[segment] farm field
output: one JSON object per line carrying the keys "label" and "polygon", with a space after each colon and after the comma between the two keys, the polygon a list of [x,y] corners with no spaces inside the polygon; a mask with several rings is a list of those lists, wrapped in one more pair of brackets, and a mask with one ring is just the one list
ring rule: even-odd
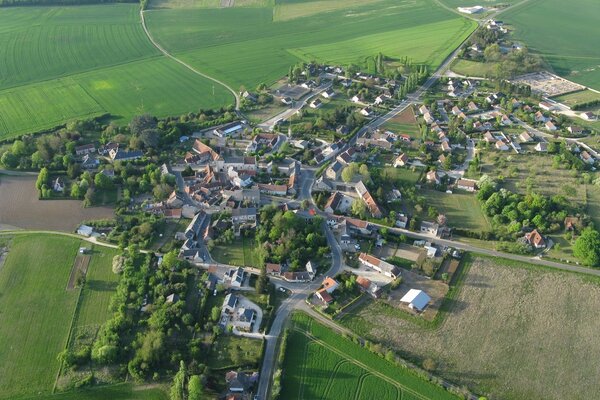
{"label": "farm field", "polygon": [[34,400],[79,400],[83,399],[88,400],[104,400],[108,399],[115,400],[167,400],[168,397],[164,389],[160,387],[137,387],[131,384],[120,384],[81,390],[71,392],[49,395],[36,396]]}
{"label": "farm field", "polygon": [[199,76],[161,54],[148,40],[141,27],[137,4],[112,4],[83,6],[6,8],[0,15],[0,140],[55,127],[75,118],[88,118],[112,113],[116,120],[125,123],[135,114],[149,112],[159,116],[175,115],[204,108],[211,108],[231,103],[232,97],[226,89]]}
{"label": "farm field", "polygon": [[566,105],[571,106],[583,103],[594,101],[600,101],[600,93],[594,92],[590,90],[585,90],[554,97],[553,99]]}
{"label": "farm field", "polygon": [[81,200],[39,200],[37,190],[35,186],[36,177],[23,177],[0,175],[0,229],[11,229],[15,228],[52,230],[68,232],[73,232],[82,221],[96,219],[114,218],[114,209],[107,207],[99,207],[83,208]]}
{"label": "farm field", "polygon": [[389,120],[381,127],[384,129],[390,130],[399,135],[402,134],[406,134],[410,136],[414,139],[420,139],[422,135],[413,110],[412,108],[408,108],[402,112]]}
{"label": "farm field", "polygon": [[513,26],[515,39],[522,40],[530,49],[543,55],[556,73],[566,78],[595,89],[600,90],[600,48],[596,45],[597,39],[600,34],[600,27],[597,23],[597,17],[600,13],[600,3],[594,0],[576,0],[565,2],[558,0],[550,0],[540,1],[529,1],[524,5],[513,8],[502,15],[503,20]]}
{"label": "farm field", "polygon": [[426,204],[430,205],[436,208],[438,212],[445,215],[448,219],[448,225],[459,228],[476,231],[489,231],[490,227],[474,194],[460,193],[446,194],[448,193],[432,190],[424,190],[420,193],[426,198]]}
{"label": "farm field", "polygon": [[[363,64],[366,58],[375,56],[379,52],[393,58],[407,56],[417,63],[427,63],[432,70],[474,29],[475,23],[435,5],[434,0],[425,0],[421,2],[383,0],[364,2],[350,1],[348,5],[338,1],[285,2],[275,6],[275,16],[286,21],[274,20],[273,6],[218,9],[186,9],[150,10],[146,14],[149,29],[162,46],[199,69],[226,82],[236,89],[242,85],[251,89],[263,81],[268,86],[287,73],[290,66],[300,61],[318,61],[343,64],[354,63]],[[319,12],[324,7],[333,7],[330,12]],[[298,6],[314,16],[298,11]],[[296,10],[287,15],[286,8]]]}
{"label": "farm field", "polygon": [[433,330],[422,328],[405,319],[379,312],[375,302],[354,311],[344,322],[359,334],[398,349],[404,356],[417,362],[433,357],[438,363],[434,373],[461,385],[465,385],[477,393],[493,398],[512,399],[554,399],[594,397],[600,389],[600,383],[594,379],[597,370],[600,347],[595,338],[596,321],[600,314],[600,282],[595,279],[500,259],[486,258],[475,258],[464,280],[462,288],[445,319],[442,329]]}
{"label": "farm field", "polygon": [[407,370],[396,366],[325,327],[306,315],[297,313],[293,317],[293,327],[290,331],[283,366],[282,397],[288,399],[346,399],[350,398],[359,399],[404,399],[408,398],[429,399],[456,399],[456,397],[443,389],[423,380]]}
{"label": "farm field", "polygon": [[14,398],[20,395],[49,393],[52,389],[59,366],[56,356],[65,346],[78,295],[78,290],[67,291],[66,287],[72,265],[80,244],[79,240],[67,237],[30,234],[32,235],[16,235],[13,239],[5,262],[0,272],[0,312],[2,319],[0,326],[0,339],[3,344],[0,348],[0,399]]}

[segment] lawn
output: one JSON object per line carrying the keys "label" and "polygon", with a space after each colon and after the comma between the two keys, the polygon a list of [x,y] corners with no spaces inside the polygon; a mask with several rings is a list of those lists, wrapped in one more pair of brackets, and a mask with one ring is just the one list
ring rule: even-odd
{"label": "lawn", "polygon": [[600,227],[600,187],[596,186],[587,186],[586,188],[587,194],[586,199],[587,197],[587,214],[590,215],[596,227]]}
{"label": "lawn", "polygon": [[502,19],[514,26],[514,37],[528,45],[530,49],[543,55],[552,67],[558,74],[576,82],[589,86],[596,89],[600,89],[600,48],[597,44],[597,39],[600,35],[600,26],[597,22],[597,17],[600,13],[600,2],[593,0],[575,0],[567,2],[559,0],[547,0],[543,1],[530,1],[521,6],[515,7],[502,15]]}
{"label": "lawn", "polygon": [[250,266],[259,267],[254,251],[256,245],[255,243],[254,236],[248,237],[239,236],[234,239],[233,243],[216,245],[214,249],[210,253],[211,255],[217,262],[225,264],[241,266]]}
{"label": "lawn", "polygon": [[553,99],[564,104],[568,106],[573,106],[578,104],[585,103],[593,101],[600,101],[600,93],[594,92],[590,90],[583,90],[555,97]]}
{"label": "lawn", "polygon": [[420,193],[426,198],[426,205],[435,207],[439,213],[446,215],[449,226],[469,230],[481,232],[490,230],[490,226],[484,215],[478,202],[474,194],[460,193],[446,194],[448,193],[432,190],[424,190]]}
{"label": "lawn", "polygon": [[79,240],[67,237],[36,234],[29,235],[16,235],[13,240],[5,263],[0,270],[0,314],[2,318],[0,331],[0,399],[14,398],[19,395],[50,394],[59,366],[56,356],[65,346],[78,296],[78,290],[67,291],[66,287],[72,265],[80,244]]}
{"label": "lawn", "polygon": [[[342,64],[353,63],[364,64],[366,58],[381,52],[392,58],[409,57],[416,63],[425,63],[433,70],[475,27],[474,23],[438,6],[431,0],[415,2],[406,0],[356,1],[343,2],[335,0],[328,1],[287,2],[273,6],[217,9],[184,9],[152,10],[147,12],[147,21],[154,37],[166,48],[189,63],[237,88],[243,85],[251,89],[261,82],[271,84],[287,73],[290,66],[299,62],[312,60]],[[331,11],[322,12],[326,7]]]}
{"label": "lawn", "polygon": [[410,186],[414,186],[420,178],[422,174],[423,170],[417,168],[413,171],[412,169],[406,168],[384,167],[381,174],[385,181],[391,183],[396,187],[401,185]]}
{"label": "lawn", "polygon": [[410,107],[405,110],[399,114],[395,116],[386,122],[382,127],[384,129],[390,130],[399,135],[406,134],[410,136],[414,139],[421,139],[422,135],[413,110],[411,107]]}
{"label": "lawn", "polygon": [[208,355],[209,367],[213,369],[233,368],[255,368],[259,365],[262,355],[262,345],[260,340],[228,335],[222,335],[217,338]]}
{"label": "lawn", "polygon": [[460,59],[456,59],[456,61],[451,65],[451,70],[457,74],[466,76],[471,77],[496,77],[496,69],[497,63],[487,62],[480,62]]}
{"label": "lawn", "polygon": [[157,385],[142,386],[138,387],[130,384],[119,384],[117,385],[106,386],[51,395],[45,395],[33,397],[30,399],[43,400],[103,400],[107,399],[116,400],[167,400],[168,396],[161,386]]}
{"label": "lawn", "polygon": [[600,282],[596,279],[500,259],[475,258],[465,278],[460,292],[452,304],[441,329],[423,328],[404,318],[395,317],[370,306],[355,311],[351,317],[352,327],[359,329],[359,334],[397,349],[401,354],[418,363],[430,357],[437,362],[436,374],[460,385],[465,385],[477,393],[491,398],[514,399],[541,399],[594,398],[600,390],[600,383],[596,378],[600,353],[600,345],[596,339],[597,321],[600,316]]}
{"label": "lawn", "polygon": [[66,7],[41,7],[5,8],[0,15],[0,140],[57,126],[75,118],[89,118],[109,113],[121,122],[127,122],[135,114],[149,112],[159,116],[175,115],[231,103],[232,97],[224,88],[201,77],[162,55],[152,45],[145,35],[140,24],[137,4],[114,4]]}
{"label": "lawn", "polygon": [[411,372],[392,363],[372,353],[313,320],[305,314],[293,314],[293,327],[289,334],[283,366],[282,391],[282,398],[289,399],[370,399],[374,398],[383,399],[409,398],[430,399],[455,399],[456,397],[443,389],[421,379]]}

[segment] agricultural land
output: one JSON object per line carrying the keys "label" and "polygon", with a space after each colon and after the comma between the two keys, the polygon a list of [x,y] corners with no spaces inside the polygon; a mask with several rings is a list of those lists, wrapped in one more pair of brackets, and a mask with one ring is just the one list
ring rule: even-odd
{"label": "agricultural land", "polygon": [[600,48],[595,45],[600,32],[597,17],[600,13],[600,3],[593,0],[577,0],[566,2],[558,0],[548,0],[546,1],[531,1],[507,11],[503,16],[504,20],[513,26],[515,38],[521,40],[527,44],[531,50],[541,54],[547,61],[556,73],[566,78],[600,91]]}
{"label": "agricultural land", "polygon": [[457,398],[443,389],[428,382],[411,371],[393,364],[393,360],[389,361],[365,349],[319,323],[305,314],[296,314],[292,317],[293,323],[287,340],[285,359],[283,365],[283,398],[304,399],[320,398],[325,399],[355,398],[360,399],[376,398],[387,399],[453,399]]}
{"label": "agricultural land", "polygon": [[317,61],[346,65],[352,63],[362,65],[380,52],[393,59],[407,57],[418,63],[427,64],[433,71],[445,57],[467,37],[475,27],[475,22],[460,17],[428,0],[417,2],[384,0],[352,3],[333,1],[283,2],[273,7],[268,1],[261,7],[237,7],[222,9],[193,9],[179,8],[146,11],[146,16],[149,28],[157,41],[170,52],[206,73],[224,81],[234,88],[242,86],[252,88],[263,82],[270,85],[288,72],[289,67],[303,61]]}
{"label": "agricultural land", "polygon": [[[408,358],[419,361],[432,357],[438,360],[436,373],[456,383],[466,385],[477,392],[500,398],[511,399],[587,398],[600,390],[592,376],[597,369],[596,362],[600,347],[595,345],[594,334],[597,315],[595,304],[600,303],[600,289],[599,282],[568,273],[553,272],[529,265],[489,258],[475,258],[464,280],[460,294],[450,305],[450,311],[439,329],[431,330],[414,324],[388,307],[383,307],[377,302],[372,302],[344,318],[344,324],[364,336],[395,348]],[[390,333],[402,331],[400,336]]]}

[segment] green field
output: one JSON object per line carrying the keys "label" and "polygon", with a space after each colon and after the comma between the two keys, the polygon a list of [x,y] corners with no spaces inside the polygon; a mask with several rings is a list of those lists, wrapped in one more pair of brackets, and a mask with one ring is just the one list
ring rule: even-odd
{"label": "green field", "polygon": [[79,241],[68,237],[39,235],[16,235],[10,246],[8,256],[0,272],[0,313],[2,320],[0,327],[0,398],[4,399],[13,398],[19,395],[51,392],[59,365],[56,356],[64,348],[78,295],[78,290],[66,291],[69,274],[79,247]]}
{"label": "green field", "polygon": [[33,132],[54,127],[74,118],[86,118],[109,113],[122,122],[127,122],[134,115],[145,111],[162,117],[231,103],[232,97],[226,89],[199,76],[177,63],[163,56],[152,45],[143,32],[136,4],[113,4],[95,6],[5,8],[0,15],[0,140],[29,132]]}
{"label": "green field", "polygon": [[256,245],[254,237],[243,237],[241,236],[234,239],[233,243],[216,245],[214,249],[210,253],[213,258],[218,262],[230,265],[245,266],[253,266],[258,267],[258,261],[254,251]]}
{"label": "green field", "polygon": [[60,367],[56,355],[65,348],[72,320],[78,325],[99,324],[107,319],[108,299],[112,293],[111,260],[115,253],[99,247],[94,248],[89,266],[87,280],[78,314],[74,317],[79,294],[79,289],[66,290],[73,263],[81,242],[75,238],[37,234],[14,235],[5,264],[0,267],[0,314],[2,318],[0,331],[0,400],[38,394],[50,394]]}
{"label": "green field", "polygon": [[283,366],[282,391],[281,398],[290,399],[416,399],[455,399],[456,397],[443,389],[423,380],[404,368],[399,367],[344,338],[304,314],[294,314],[293,319],[293,327],[289,334]]}
{"label": "green field", "polygon": [[553,99],[564,104],[568,106],[572,106],[583,103],[587,103],[593,101],[600,101],[600,93],[595,92],[590,90],[585,90],[554,97]]}
{"label": "green field", "polygon": [[426,205],[435,207],[439,213],[446,215],[449,226],[476,231],[489,231],[490,227],[474,194],[460,193],[446,194],[448,193],[432,190],[425,190],[420,193],[426,198]]}
{"label": "green field", "polygon": [[574,0],[566,2],[559,0],[535,0],[509,10],[502,15],[502,19],[514,26],[514,38],[524,41],[530,49],[543,55],[556,73],[569,79],[596,89],[600,89],[600,48],[597,44],[600,33],[600,26],[597,19],[600,14],[600,2],[593,0]]}
{"label": "green field", "polygon": [[[337,1],[282,2],[273,8],[267,1],[265,7],[256,7],[216,9],[182,9],[152,10],[147,12],[147,23],[155,38],[168,50],[201,70],[226,82],[236,89],[242,85],[252,88],[262,81],[269,85],[287,73],[290,66],[300,61],[318,61],[343,64],[352,62],[362,64],[366,58],[381,52],[388,56],[397,58],[407,56],[417,63],[425,63],[434,69],[474,28],[476,24],[436,5],[433,0],[413,1],[382,0],[363,2],[350,1],[347,5]],[[298,11],[298,6],[306,11]]]}
{"label": "green field", "polygon": [[30,399],[41,400],[104,400],[108,399],[113,400],[167,400],[168,396],[160,386],[152,387],[137,387],[130,384],[120,384],[108,386],[51,395],[47,395],[37,396]]}
{"label": "green field", "polygon": [[496,77],[496,69],[497,63],[472,61],[470,60],[458,59],[451,65],[451,70],[457,74],[470,77]]}

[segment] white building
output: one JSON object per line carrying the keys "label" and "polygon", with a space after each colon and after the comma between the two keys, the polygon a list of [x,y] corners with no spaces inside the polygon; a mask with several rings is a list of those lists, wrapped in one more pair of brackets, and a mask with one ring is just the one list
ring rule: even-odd
{"label": "white building", "polygon": [[410,308],[419,311],[423,311],[427,306],[431,300],[431,299],[424,291],[415,289],[411,289],[399,300],[403,303],[407,303]]}

